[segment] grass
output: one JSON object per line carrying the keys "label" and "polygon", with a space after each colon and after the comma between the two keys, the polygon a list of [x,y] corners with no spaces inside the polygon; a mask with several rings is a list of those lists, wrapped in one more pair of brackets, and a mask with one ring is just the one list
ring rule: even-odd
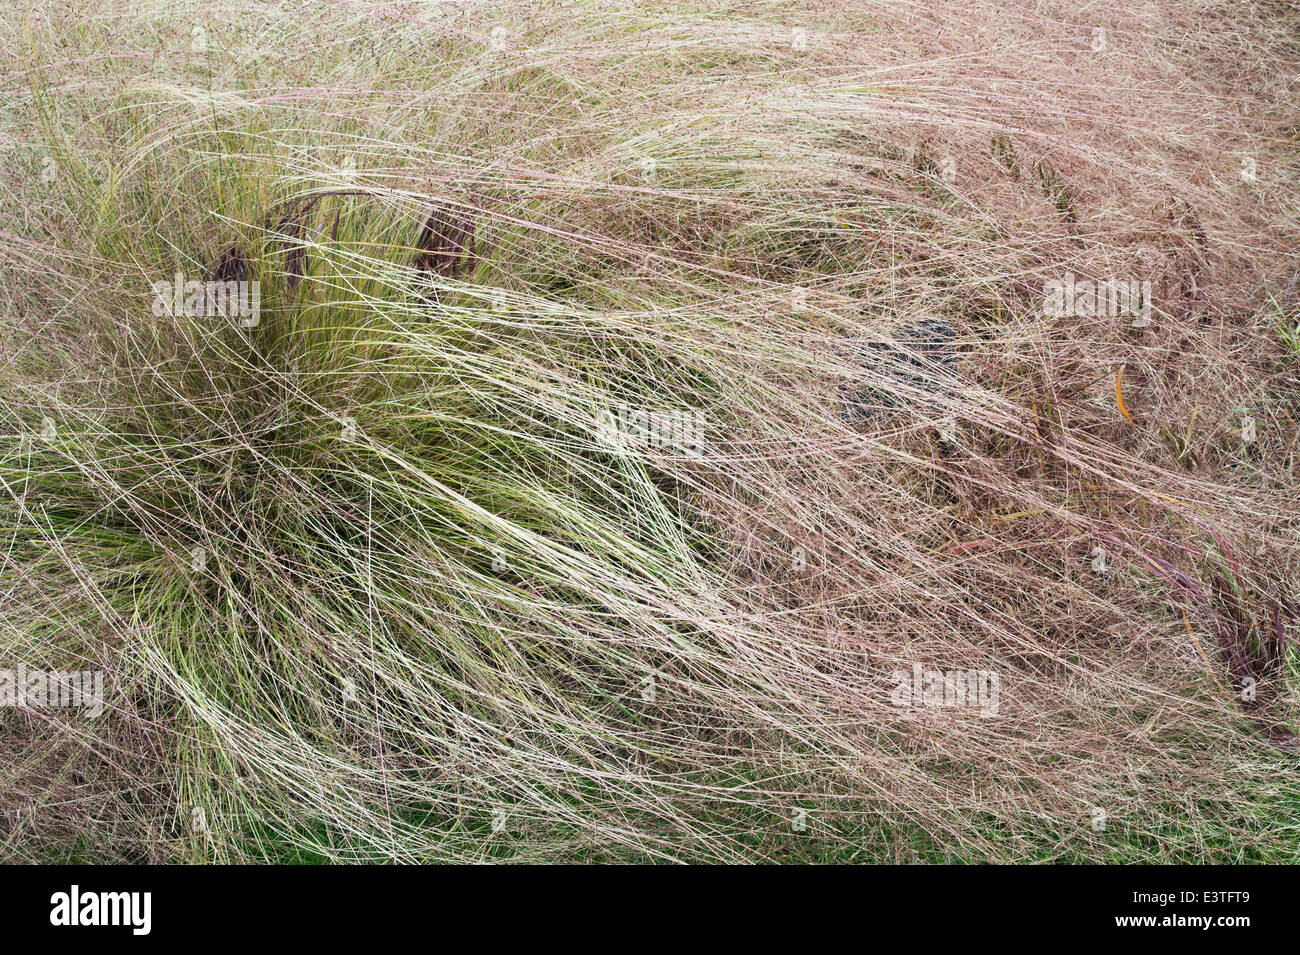
{"label": "grass", "polygon": [[[327,862],[1296,862],[1297,344],[1294,78],[1296,15],[1279,4],[1189,12],[1176,3],[1042,5],[1033,13],[996,4],[781,3],[552,5],[148,3],[4,8],[0,336],[0,666],[104,671],[106,713],[54,707],[1,708],[0,852],[8,861]],[[1044,285],[1067,274],[1152,282],[1152,324],[1138,329],[1125,316],[1043,314]],[[999,711],[896,706],[891,673],[913,666],[994,674]],[[153,285],[182,280],[258,281],[257,321],[157,307]]]}

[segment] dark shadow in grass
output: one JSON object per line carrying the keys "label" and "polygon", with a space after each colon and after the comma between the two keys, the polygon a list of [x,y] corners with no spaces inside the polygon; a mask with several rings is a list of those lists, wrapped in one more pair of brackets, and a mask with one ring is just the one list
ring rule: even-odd
{"label": "dark shadow in grass", "polygon": [[956,357],[954,346],[954,331],[947,323],[935,318],[902,327],[892,340],[872,341],[856,339],[851,342],[852,359],[863,372],[870,375],[880,385],[844,384],[840,391],[842,419],[851,425],[872,421],[898,411],[921,410],[919,401],[912,401],[897,392],[898,388],[933,392],[938,384],[953,376]]}

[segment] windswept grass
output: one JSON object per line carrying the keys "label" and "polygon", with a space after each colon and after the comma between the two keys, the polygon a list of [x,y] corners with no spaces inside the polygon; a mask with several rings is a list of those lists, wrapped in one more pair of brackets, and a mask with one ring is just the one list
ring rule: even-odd
{"label": "windswept grass", "polygon": [[[49,707],[1,709],[0,846],[11,861],[1297,861],[1297,482],[1296,15],[1283,4],[1067,3],[781,3],[752,4],[128,3],[3,8],[0,336],[0,666],[105,672],[105,714]],[[1152,321],[1044,312],[1044,284],[1066,276],[1151,282]],[[997,707],[904,708],[891,691],[911,666],[996,675]],[[259,283],[256,320],[165,308],[151,286],[181,279]]]}

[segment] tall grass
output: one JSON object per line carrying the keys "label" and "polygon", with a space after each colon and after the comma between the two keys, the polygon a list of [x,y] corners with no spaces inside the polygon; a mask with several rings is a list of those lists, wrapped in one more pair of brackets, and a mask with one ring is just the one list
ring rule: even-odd
{"label": "tall grass", "polygon": [[[197,861],[1295,861],[1297,391],[1295,14],[1283,5],[1092,4],[782,3],[753,4],[108,4],[6,8],[3,41],[3,421],[0,425],[0,665],[104,670],[108,710],[5,709],[0,775],[5,858]],[[1153,320],[1045,314],[1043,284],[1070,275],[1152,282]],[[151,283],[187,277],[258,280],[258,322],[153,312]],[[912,667],[997,674],[998,709],[899,707],[892,675]],[[700,426],[700,443],[623,427],[633,417]]]}

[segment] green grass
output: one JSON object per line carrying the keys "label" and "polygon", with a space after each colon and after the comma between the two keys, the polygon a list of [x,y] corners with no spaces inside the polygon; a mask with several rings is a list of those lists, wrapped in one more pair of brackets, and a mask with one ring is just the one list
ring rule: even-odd
{"label": "green grass", "polygon": [[[1268,658],[1273,613],[1295,641],[1296,306],[1276,281],[1292,265],[1284,134],[1263,105],[1279,89],[1293,14],[1221,13],[1223,31],[1196,40],[1114,3],[1102,9],[1117,55],[1088,57],[1089,24],[1040,14],[1030,41],[1017,17],[991,3],[906,20],[887,6],[821,10],[777,0],[757,5],[662,4],[636,15],[602,8],[417,5],[407,11],[97,4],[4,18],[3,192],[0,367],[0,666],[104,669],[110,710],[96,721],[73,711],[7,711],[0,804],[40,815],[0,830],[0,856],[16,861],[341,862],[1293,862],[1296,856],[1295,653]],[[1158,306],[1152,329],[1042,316],[1042,284],[1066,273],[1154,278]],[[889,702],[889,673],[912,664],[998,673],[1003,710],[902,710]],[[152,282],[213,277],[222,261],[260,283],[259,320],[152,313]],[[908,328],[938,318],[955,331],[951,370],[890,371]],[[607,430],[620,407],[702,424],[704,447]],[[1269,695],[1255,708],[1232,696],[1237,643]],[[1254,87],[1215,79],[1245,37]],[[896,410],[846,422],[843,396],[865,392]],[[1232,176],[1245,147],[1259,151],[1267,193]],[[474,228],[454,265],[420,269],[453,246],[452,223]],[[1240,407],[1253,409],[1261,439],[1247,449],[1236,434]],[[1171,75],[1221,92],[1188,100]],[[1094,574],[1085,555],[1101,545],[1113,570]],[[1195,270],[1203,302],[1177,291]],[[810,29],[809,50],[793,49],[790,29]],[[1119,366],[1131,422],[1114,402]]]}

